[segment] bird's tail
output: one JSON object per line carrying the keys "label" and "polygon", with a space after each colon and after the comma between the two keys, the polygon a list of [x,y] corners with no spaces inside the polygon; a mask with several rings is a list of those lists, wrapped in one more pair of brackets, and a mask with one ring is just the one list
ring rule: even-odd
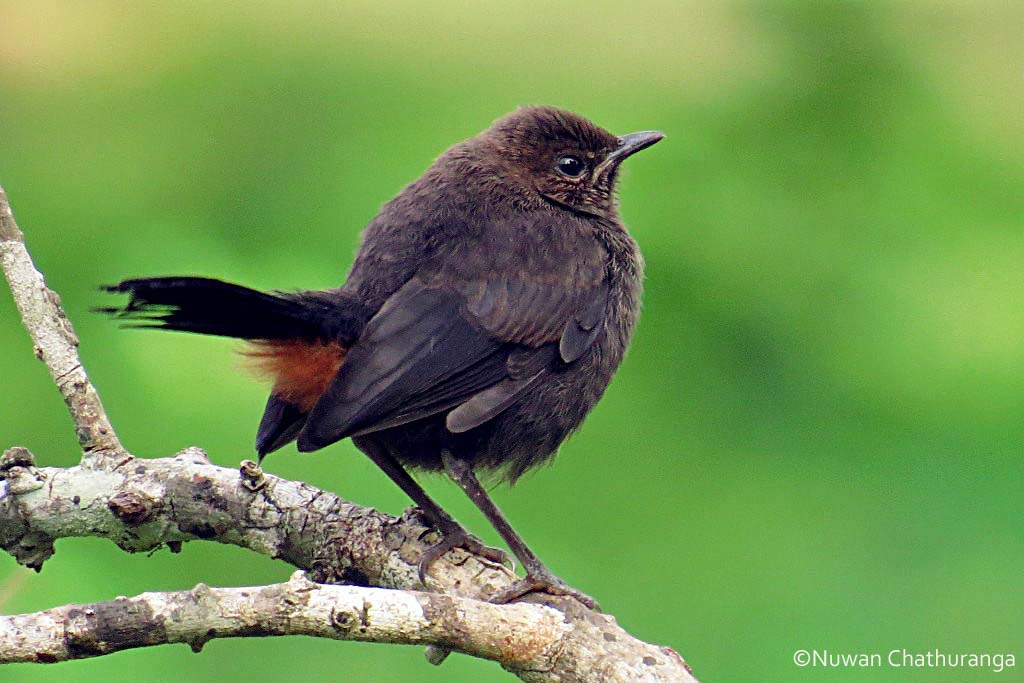
{"label": "bird's tail", "polygon": [[123,280],[119,284],[101,287],[106,292],[130,294],[129,302],[122,306],[94,309],[125,321],[125,327],[156,328],[252,340],[330,339],[339,331],[332,329],[331,302],[320,293],[267,293],[214,279],[197,277],[159,277]]}
{"label": "bird's tail", "polygon": [[257,436],[256,447],[260,457],[294,440],[306,421],[306,416],[338,372],[347,349],[370,315],[356,303],[345,298],[338,292],[263,292],[214,279],[194,277],[161,277],[125,280],[116,285],[102,287],[107,292],[129,294],[129,301],[124,306],[95,309],[124,321],[126,327],[156,328],[236,338],[250,342],[241,351],[247,359],[249,368],[270,381],[273,387]]}

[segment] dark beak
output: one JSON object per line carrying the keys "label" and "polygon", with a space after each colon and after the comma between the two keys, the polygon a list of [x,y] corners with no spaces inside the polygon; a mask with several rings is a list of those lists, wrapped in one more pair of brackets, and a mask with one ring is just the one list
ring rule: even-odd
{"label": "dark beak", "polygon": [[655,144],[664,138],[665,134],[660,131],[643,131],[624,135],[618,138],[619,146],[609,154],[597,169],[599,173],[616,166],[628,157]]}

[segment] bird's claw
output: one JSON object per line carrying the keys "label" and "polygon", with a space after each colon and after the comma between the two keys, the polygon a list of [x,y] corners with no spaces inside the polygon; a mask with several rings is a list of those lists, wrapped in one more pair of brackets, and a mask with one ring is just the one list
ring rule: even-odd
{"label": "bird's claw", "polygon": [[507,552],[498,548],[488,546],[464,529],[460,527],[443,531],[441,540],[426,550],[421,556],[418,567],[418,573],[421,583],[426,587],[426,577],[432,564],[449,551],[456,548],[460,548],[471,554],[507,568],[514,573],[515,569],[515,562]]}
{"label": "bird's claw", "polygon": [[491,598],[490,602],[497,604],[504,604],[518,599],[532,592],[541,592],[551,595],[569,597],[574,599],[593,611],[601,611],[600,605],[594,598],[570,586],[556,576],[547,571],[543,572],[528,573],[526,577],[516,582]]}

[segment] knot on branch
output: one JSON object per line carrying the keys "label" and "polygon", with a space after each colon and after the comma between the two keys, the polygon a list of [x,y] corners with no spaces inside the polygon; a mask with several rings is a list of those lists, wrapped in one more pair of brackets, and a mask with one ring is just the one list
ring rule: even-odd
{"label": "knot on branch", "polygon": [[46,474],[35,467],[34,457],[28,449],[21,447],[14,447],[4,451],[0,459],[0,517],[10,522],[0,526],[0,547],[10,553],[19,563],[38,572],[46,560],[54,554],[54,538],[40,531],[31,529],[19,501],[20,496],[42,488],[46,479]]}
{"label": "knot on branch", "polygon": [[110,511],[122,522],[129,527],[139,526],[149,520],[153,516],[160,506],[159,502],[154,500],[145,494],[137,491],[122,491],[109,499],[107,506]]}
{"label": "knot on branch", "polygon": [[27,467],[35,464],[33,455],[27,448],[15,446],[5,450],[0,458],[0,478],[2,478],[4,472],[15,466]]}
{"label": "knot on branch", "polygon": [[45,473],[35,467],[34,457],[30,451],[23,447],[13,447],[4,451],[0,459],[0,480],[7,481],[7,490],[11,495],[18,496],[41,488],[44,484],[46,477]]}
{"label": "knot on branch", "polygon": [[39,572],[45,561],[55,554],[54,539],[44,533],[32,531],[12,534],[14,538],[9,541],[5,538],[0,538],[0,546],[14,557],[19,564]]}
{"label": "knot on branch", "polygon": [[349,633],[355,630],[361,630],[365,631],[369,621],[368,611],[369,607],[366,601],[363,601],[359,607],[332,609],[330,616],[331,623],[334,628],[343,633]]}
{"label": "knot on branch", "polygon": [[174,458],[195,464],[210,464],[211,462],[208,455],[204,449],[196,446],[191,446],[182,450],[175,454]]}
{"label": "knot on branch", "polygon": [[243,460],[240,465],[240,472],[241,482],[244,487],[252,492],[258,491],[266,486],[267,482],[262,469],[255,461],[249,460]]}

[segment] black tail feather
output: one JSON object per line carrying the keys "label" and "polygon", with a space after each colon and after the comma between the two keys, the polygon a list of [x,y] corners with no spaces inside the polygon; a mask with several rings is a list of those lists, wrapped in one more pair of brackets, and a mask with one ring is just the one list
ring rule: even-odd
{"label": "black tail feather", "polygon": [[314,339],[332,336],[340,330],[331,329],[331,316],[324,316],[325,308],[333,308],[321,293],[298,294],[266,293],[215,279],[196,277],[157,277],[125,280],[115,285],[101,287],[104,291],[130,294],[129,302],[124,307],[106,307],[93,309],[127,321],[126,327],[157,328],[245,339],[264,339],[269,340],[307,338]]}

